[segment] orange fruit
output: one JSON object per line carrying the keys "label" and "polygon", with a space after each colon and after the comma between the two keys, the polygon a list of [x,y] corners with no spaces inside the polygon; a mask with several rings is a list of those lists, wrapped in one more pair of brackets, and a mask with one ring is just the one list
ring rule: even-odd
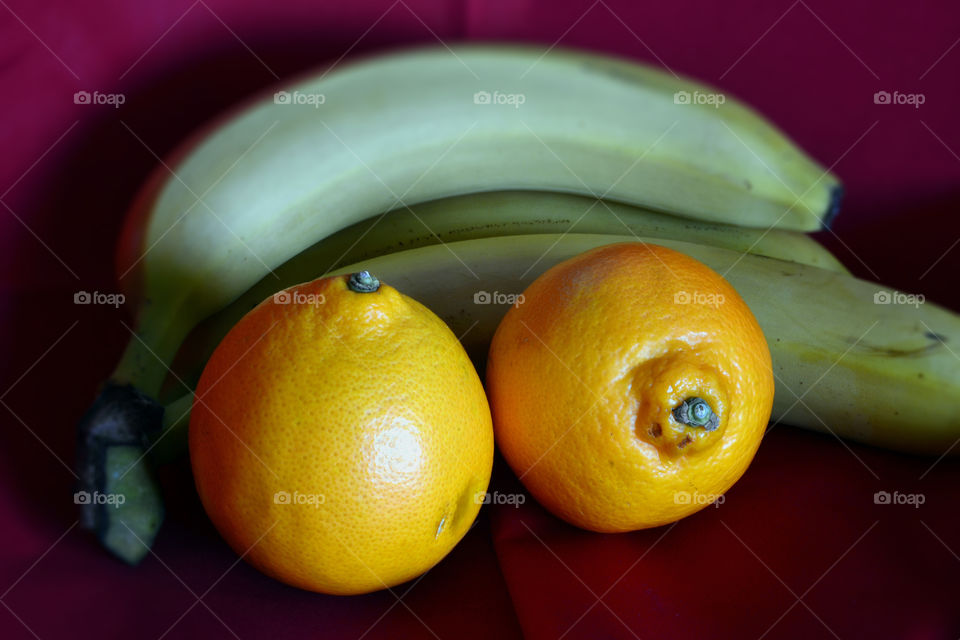
{"label": "orange fruit", "polygon": [[556,515],[579,527],[602,532],[622,532],[666,524],[693,513],[724,493],[746,470],[761,440],[771,411],[774,387],[769,350],[759,325],[744,302],[722,277],[698,261],[665,247],[640,243],[624,243],[597,248],[552,267],[524,291],[524,302],[509,309],[492,340],[487,368],[487,384],[498,447],[533,496]]}
{"label": "orange fruit", "polygon": [[352,291],[349,276],[331,277],[293,287],[263,302],[234,326],[212,355],[199,382],[189,428],[190,455],[197,488],[207,514],[230,546],[261,571],[292,586],[333,594],[357,594],[393,586],[420,575],[442,559],[468,531],[478,511],[490,477],[493,449],[491,416],[480,378],[453,332],[426,307],[362,273],[351,282],[379,286],[374,292]]}

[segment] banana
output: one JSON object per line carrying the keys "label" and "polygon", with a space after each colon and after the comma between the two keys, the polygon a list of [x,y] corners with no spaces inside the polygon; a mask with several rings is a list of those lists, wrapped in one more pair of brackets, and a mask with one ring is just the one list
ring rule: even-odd
{"label": "banana", "polygon": [[[696,221],[616,203],[560,193],[527,191],[477,193],[441,199],[397,210],[356,223],[315,244],[274,270],[277,277],[266,276],[225,308],[198,324],[180,347],[167,380],[168,391],[159,400],[169,402],[187,388],[194,388],[205,364],[221,339],[244,314],[276,291],[312,279],[344,265],[422,246],[479,238],[540,233],[584,233],[629,234],[653,238],[682,240],[849,273],[843,265],[825,248],[808,235],[778,229],[762,230]],[[166,424],[160,433],[168,433],[153,450],[154,457],[164,461],[177,458],[185,446],[182,436],[170,437],[169,428],[185,429],[190,408],[189,394],[168,405],[164,414]]]}
{"label": "banana", "polygon": [[[199,324],[184,341],[173,364],[173,380],[167,380],[172,391],[182,393],[184,383],[191,387],[195,385],[203,366],[220,340],[241,317],[265,298],[283,288],[313,279],[337,267],[394,252],[434,244],[486,237],[540,233],[587,233],[628,234],[653,238],[674,239],[727,248],[735,251],[807,264],[844,273],[849,272],[832,254],[808,235],[778,229],[764,230],[695,221],[625,205],[567,194],[544,192],[487,192],[447,198],[393,211],[352,225],[313,245],[274,270],[225,308]],[[159,399],[169,400],[169,393]]]}
{"label": "banana", "polygon": [[[960,423],[955,418],[960,407],[960,363],[948,345],[960,342],[960,316],[940,307],[848,275],[805,265],[675,240],[643,238],[693,256],[725,276],[752,309],[771,347],[776,385],[772,420],[895,450],[934,455],[952,452],[960,436]],[[615,242],[638,241],[633,235],[570,234],[523,235],[483,238],[422,247],[376,257],[334,270],[331,275],[367,270],[430,308],[449,324],[479,367],[483,365],[491,337],[510,304],[522,303],[521,293],[536,277],[555,264],[590,249]],[[190,394],[168,406],[167,452],[182,451]],[[677,292],[677,303],[695,303],[696,292]],[[883,304],[886,300],[916,304]]]}
{"label": "banana", "polygon": [[[935,305],[847,275],[795,263],[742,254],[725,249],[665,239],[649,239],[700,260],[726,277],[752,309],[770,345],[776,382],[773,420],[891,449],[933,455],[953,452],[960,432],[960,360],[953,353],[960,341],[960,316]],[[336,274],[366,270],[432,309],[452,327],[476,361],[483,362],[491,337],[506,310],[538,275],[557,263],[595,247],[637,238],[623,235],[547,234],[478,239],[425,247],[370,259],[332,272]],[[677,292],[678,303],[695,302],[696,292]]]}
{"label": "banana", "polygon": [[266,276],[290,258],[344,227],[390,209],[463,193],[509,189],[549,190],[604,197],[700,220],[752,227],[813,230],[828,224],[838,207],[842,190],[836,178],[803,153],[769,123],[743,105],[705,87],[636,64],[583,53],[504,47],[427,48],[353,63],[336,72],[307,78],[255,103],[192,138],[149,180],[129,215],[118,261],[127,295],[138,304],[135,333],[99,398],[78,425],[80,489],[102,492],[105,478],[136,477],[150,501],[111,511],[85,506],[82,519],[116,555],[135,563],[146,553],[162,518],[158,489],[144,462],[151,433],[160,428],[158,397],[168,364],[189,332],[203,319],[223,308]]}
{"label": "banana", "polygon": [[562,193],[535,191],[505,191],[476,193],[446,198],[395,210],[354,224],[311,246],[275,270],[282,281],[269,277],[260,280],[277,290],[277,283],[283,287],[301,282],[308,273],[304,271],[292,280],[286,276],[303,264],[316,276],[318,267],[326,262],[321,273],[337,263],[342,265],[394,252],[438,243],[485,237],[547,233],[589,233],[633,235],[674,239],[731,249],[736,251],[797,262],[849,274],[841,262],[809,235],[778,229],[759,229],[693,220],[615,202]]}
{"label": "banana", "polygon": [[[313,278],[334,267],[405,248],[492,235],[557,232],[629,232],[636,235],[693,240],[766,256],[783,258],[843,271],[843,266],[827,251],[807,235],[777,229],[763,230],[689,220],[621,204],[550,192],[489,192],[449,198],[399,210],[349,226],[305,250],[275,270],[222,311],[202,323],[187,337],[174,364],[170,390],[181,394],[184,383],[192,388],[213,348],[240,317],[267,296],[281,288]],[[143,462],[147,449],[154,461],[174,459],[184,446],[182,440],[169,436],[156,440],[153,448],[138,439],[137,428],[120,435],[113,431],[82,451],[86,491],[98,491],[99,462],[125,460],[127,465],[101,475],[105,476],[135,477],[143,487],[142,497],[104,519],[102,510],[84,517],[90,527],[99,530],[106,544],[128,560],[136,561],[143,542],[151,540],[160,524],[162,508],[157,487]],[[138,417],[138,428],[154,438],[188,415],[189,399],[162,412],[165,425],[157,425]],[[114,404],[106,403],[107,416],[117,409],[117,388],[103,397],[114,399]],[[147,365],[162,375],[167,365],[157,357]],[[145,400],[131,392],[125,396],[143,406]],[[86,420],[89,429],[98,424],[96,420]],[[130,527],[136,528],[136,535],[129,535]],[[126,416],[143,414],[127,412]]]}
{"label": "banana", "polygon": [[[724,275],[753,310],[771,348],[776,386],[772,420],[899,451],[934,455],[952,453],[960,436],[960,363],[948,345],[960,342],[960,316],[931,304],[910,306],[877,302],[911,301],[909,297],[841,273],[802,264],[664,238],[649,239],[692,256]],[[338,274],[366,270],[432,309],[455,331],[478,366],[482,368],[490,340],[509,304],[522,304],[522,293],[535,278],[555,264],[590,249],[615,242],[640,240],[636,236],[568,233],[490,237],[426,246],[370,258],[332,272]],[[158,457],[169,459],[183,454],[193,396],[189,393],[166,406],[162,436],[156,441]],[[327,261],[312,269],[304,253],[283,275],[308,280],[327,268]],[[677,303],[696,303],[696,292],[677,291]],[[225,318],[242,312],[249,302],[243,295],[241,305],[225,310]],[[208,351],[219,342],[219,331],[206,334]],[[261,282],[258,294],[277,290]]]}
{"label": "banana", "polygon": [[139,252],[120,260],[128,266],[136,263],[146,310],[138,319],[137,334],[111,378],[154,396],[163,378],[153,361],[168,362],[187,332],[203,318],[220,309],[295,254],[348,225],[393,208],[462,193],[502,189],[551,190],[596,195],[706,221],[800,230],[820,229],[836,211],[841,191],[838,181],[751,109],[706,87],[633,63],[580,52],[482,46],[423,49],[356,62],[332,73],[302,80],[269,98],[257,101],[176,154],[171,177],[154,177],[130,220],[146,221]]}

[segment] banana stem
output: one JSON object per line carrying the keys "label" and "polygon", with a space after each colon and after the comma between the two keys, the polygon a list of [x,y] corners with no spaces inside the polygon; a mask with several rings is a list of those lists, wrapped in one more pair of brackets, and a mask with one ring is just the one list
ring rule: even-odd
{"label": "banana stem", "polygon": [[186,454],[188,447],[188,427],[190,419],[190,414],[194,400],[194,393],[190,392],[170,403],[165,405],[161,430],[153,438],[153,447],[150,455],[156,463],[161,464],[171,462]]}
{"label": "banana stem", "polygon": [[168,311],[164,314],[141,313],[137,332],[133,333],[120,361],[91,407],[77,425],[78,447],[77,451],[78,485],[75,501],[80,507],[82,525],[95,533],[103,546],[127,564],[137,564],[148,553],[164,517],[164,509],[159,486],[152,472],[151,447],[167,426],[164,421],[165,408],[156,401],[171,361],[189,329],[176,313]]}
{"label": "banana stem", "polygon": [[155,314],[143,314],[136,332],[131,332],[131,338],[117,366],[109,379],[116,384],[133,386],[148,396],[154,398],[158,396],[169,367],[179,347],[185,339],[191,328],[184,323],[155,317]]}

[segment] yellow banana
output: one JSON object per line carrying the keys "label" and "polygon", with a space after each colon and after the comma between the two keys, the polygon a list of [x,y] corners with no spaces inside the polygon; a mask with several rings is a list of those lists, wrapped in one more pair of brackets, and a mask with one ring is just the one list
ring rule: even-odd
{"label": "yellow banana", "polygon": [[[439,243],[486,237],[546,233],[592,233],[633,235],[680,240],[811,265],[844,273],[849,273],[840,261],[809,235],[780,229],[759,229],[693,220],[615,202],[562,193],[533,191],[479,192],[441,199],[392,211],[352,225],[313,245],[276,269],[280,282],[269,276],[260,281],[274,290],[297,283],[333,267],[402,250]],[[261,287],[254,297],[262,298],[271,292]]]}
{"label": "yellow banana", "polygon": [[[142,485],[160,503],[143,462],[148,431],[158,427],[156,399],[169,363],[186,335],[203,319],[220,310],[295,255],[345,227],[394,208],[469,192],[516,189],[570,192],[603,197],[708,222],[769,229],[814,230],[826,225],[837,211],[842,191],[838,181],[755,112],[717,91],[635,63],[585,53],[517,47],[471,46],[417,50],[355,62],[331,73],[307,78],[252,104],[197,137],[156,174],[142,193],[128,224],[121,268],[128,298],[140,300],[134,336],[101,395],[79,425],[81,488],[102,490],[104,474],[144,478]],[[84,520],[116,554],[134,563],[144,555],[163,514],[142,501],[104,515],[103,509],[85,509]],[[138,523],[129,535],[117,523]],[[103,460],[116,460],[116,467],[104,472]],[[759,237],[755,247],[778,243]]]}
{"label": "yellow banana", "polygon": [[[695,221],[625,205],[566,194],[546,192],[488,192],[447,198],[393,211],[350,226],[313,245],[277,268],[225,308],[204,321],[188,336],[180,350],[180,361],[174,363],[174,375],[191,386],[195,385],[203,365],[219,341],[242,316],[272,293],[288,286],[313,279],[337,267],[390,253],[439,243],[497,236],[542,233],[590,233],[627,234],[652,238],[674,239],[726,248],[734,251],[807,264],[844,273],[849,272],[832,254],[808,235],[778,229],[764,230]],[[175,380],[171,383],[175,393],[183,393],[182,384]]]}
{"label": "yellow banana", "polygon": [[[960,343],[960,316],[915,296],[911,296],[843,274],[789,262],[736,253],[725,249],[665,239],[648,239],[698,259],[725,276],[752,309],[771,348],[776,384],[773,418],[777,422],[833,433],[840,437],[903,451],[927,454],[960,453],[953,445],[960,439],[960,361],[953,352]],[[477,360],[484,358],[490,338],[509,305],[541,273],[558,262],[600,245],[637,239],[633,236],[570,234],[564,236],[534,235],[478,239],[408,250],[367,260],[334,271],[338,274],[366,270],[429,307],[449,324]],[[696,302],[696,292],[678,292],[678,303]]]}
{"label": "yellow banana", "polygon": [[[725,276],[753,310],[771,348],[776,384],[773,420],[896,450],[925,454],[960,453],[954,445],[960,437],[960,362],[948,345],[960,343],[960,316],[915,297],[843,274],[806,265],[740,253],[721,248],[661,238],[643,238],[693,256]],[[637,241],[636,236],[587,234],[542,234],[483,238],[429,246],[383,255],[334,270],[332,274],[369,270],[385,282],[428,306],[451,326],[475,361],[482,366],[491,337],[507,308],[537,276],[555,264],[590,249],[615,242]],[[168,407],[168,426],[184,427],[186,420],[176,423],[189,409],[189,396]],[[678,292],[678,304],[696,302],[696,292]],[[166,447],[178,448],[175,434]]]}
{"label": "yellow banana", "polygon": [[488,190],[537,189],[597,195],[701,220],[765,228],[818,230],[838,208],[839,182],[761,117],[738,102],[711,89],[638,64],[585,53],[517,47],[467,46],[454,49],[432,48],[364,60],[294,84],[271,97],[255,102],[178,154],[170,175],[155,179],[141,203],[147,219],[139,267],[147,311],[139,317],[137,335],[112,378],[153,394],[160,383],[153,359],[168,361],[188,330],[201,319],[222,308],[297,253],[346,226],[389,209],[451,195]]}

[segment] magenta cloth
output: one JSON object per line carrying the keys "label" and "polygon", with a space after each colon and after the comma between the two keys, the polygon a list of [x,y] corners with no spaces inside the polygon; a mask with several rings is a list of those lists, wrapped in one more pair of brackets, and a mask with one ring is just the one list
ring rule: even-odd
{"label": "magenta cloth", "polygon": [[[960,9],[950,0],[907,3],[811,0],[673,2],[505,0],[312,2],[281,0],[171,0],[156,2],[3,0],[0,4],[0,150],[0,311],[3,345],[0,516],[0,638],[516,638],[956,638],[960,633],[960,520],[956,516],[960,463],[886,452],[779,425],[768,434],[753,465],[719,508],[709,508],[671,527],[614,536],[588,533],[563,524],[535,504],[486,506],[476,526],[448,558],[418,582],[359,598],[327,597],[285,587],[238,561],[207,522],[183,468],[164,473],[169,514],[151,557],[135,570],[110,559],[77,525],[72,492],[73,427],[129,338],[123,309],[73,305],[74,291],[116,291],[112,253],[125,210],[150,171],[183,137],[238,100],[293,74],[346,56],[408,44],[472,40],[523,41],[581,47],[659,64],[718,86],[757,107],[845,181],[849,195],[833,230],[818,235],[857,275],[917,293],[954,310],[960,261],[960,138]],[[76,91],[124,94],[122,106],[74,104]],[[877,490],[925,496],[922,506],[874,504]],[[922,104],[875,104],[877,91],[922,97]],[[500,461],[493,488],[513,492],[517,481]]]}

